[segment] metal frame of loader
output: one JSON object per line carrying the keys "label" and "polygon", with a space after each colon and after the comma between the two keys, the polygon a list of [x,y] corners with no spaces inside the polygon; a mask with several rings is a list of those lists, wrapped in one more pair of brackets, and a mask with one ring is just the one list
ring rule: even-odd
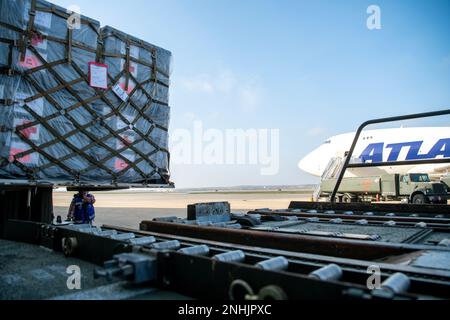
{"label": "metal frame of loader", "polygon": [[[334,245],[330,239],[322,239],[323,247],[320,253],[310,253],[269,248],[262,246],[260,240],[277,239],[277,235],[265,235],[259,231],[249,236],[248,231],[236,230],[236,234],[215,228],[209,229],[208,234],[189,234],[177,231],[173,232],[169,223],[159,224],[158,231],[147,231],[111,226],[103,226],[101,231],[94,233],[72,226],[62,226],[10,220],[8,224],[6,239],[25,242],[43,246],[103,266],[97,269],[94,276],[111,278],[116,277],[129,281],[130,285],[153,287],[182,294],[189,297],[201,299],[231,299],[242,300],[246,298],[263,299],[362,299],[375,300],[439,298],[450,299],[450,272],[379,263],[382,279],[385,281],[400,272],[406,276],[410,284],[407,290],[396,292],[379,289],[369,289],[366,285],[367,269],[372,263],[364,258],[363,252],[370,253],[371,258],[411,253],[427,249],[423,246],[386,244],[361,244],[349,242]],[[339,279],[322,279],[312,276],[314,272],[330,266],[339,265],[343,274]],[[288,268],[281,270],[260,268],[257,264],[281,256],[289,262]],[[304,247],[314,245],[303,239],[291,239],[292,244],[300,244]],[[326,252],[339,251],[344,248],[347,253],[340,257],[327,256]],[[149,243],[136,245],[129,240],[153,238]],[[245,256],[245,260],[233,261],[232,256],[239,250]],[[221,254],[229,254],[230,260],[222,260],[215,258]],[[194,253],[199,247],[207,248],[207,254]],[[67,239],[71,239],[72,247],[66,248]],[[437,251],[446,252],[448,248],[441,248]],[[114,238],[110,233],[115,231]]]}
{"label": "metal frame of loader", "polygon": [[365,122],[358,128],[350,149],[345,159],[342,167],[340,171],[333,191],[330,197],[330,201],[335,204],[336,200],[336,196],[346,171],[349,168],[380,167],[391,166],[396,166],[420,164],[450,163],[450,158],[438,159],[413,160],[399,161],[389,161],[377,163],[357,163],[351,164],[350,161],[362,131],[369,125],[415,119],[435,117],[446,115],[450,115],[450,109],[445,109],[445,110],[423,113],[392,117],[369,120]]}

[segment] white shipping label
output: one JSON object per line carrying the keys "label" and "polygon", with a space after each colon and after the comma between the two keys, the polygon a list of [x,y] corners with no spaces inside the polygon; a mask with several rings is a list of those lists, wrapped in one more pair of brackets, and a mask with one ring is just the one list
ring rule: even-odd
{"label": "white shipping label", "polygon": [[123,101],[125,102],[127,101],[129,97],[127,93],[123,90],[119,84],[117,84],[112,87],[113,92]]}
{"label": "white shipping label", "polygon": [[89,63],[90,86],[98,88],[107,89],[107,66],[94,63]]}

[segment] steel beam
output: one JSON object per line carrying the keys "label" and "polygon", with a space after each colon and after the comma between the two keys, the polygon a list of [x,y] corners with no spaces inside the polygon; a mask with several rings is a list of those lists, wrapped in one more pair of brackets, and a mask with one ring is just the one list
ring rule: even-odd
{"label": "steel beam", "polygon": [[139,230],[157,232],[222,242],[241,244],[258,247],[270,248],[274,249],[317,254],[356,259],[374,260],[394,255],[400,255],[420,250],[431,249],[427,246],[404,244],[397,244],[352,240],[312,237],[314,236],[282,234],[269,232],[248,230],[239,230],[210,227],[195,226],[180,224],[149,221],[142,221]]}

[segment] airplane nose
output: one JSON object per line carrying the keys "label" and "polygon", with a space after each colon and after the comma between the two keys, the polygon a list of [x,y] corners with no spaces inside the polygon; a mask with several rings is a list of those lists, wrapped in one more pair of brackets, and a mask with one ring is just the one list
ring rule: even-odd
{"label": "airplane nose", "polygon": [[335,153],[334,149],[328,144],[324,144],[319,147],[308,154],[300,161],[298,165],[301,170],[315,176],[321,177],[329,162]]}
{"label": "airplane nose", "polygon": [[311,154],[306,156],[302,159],[301,160],[298,165],[301,170],[315,176],[319,176],[321,175],[321,171],[320,164],[317,160],[315,156],[314,158]]}

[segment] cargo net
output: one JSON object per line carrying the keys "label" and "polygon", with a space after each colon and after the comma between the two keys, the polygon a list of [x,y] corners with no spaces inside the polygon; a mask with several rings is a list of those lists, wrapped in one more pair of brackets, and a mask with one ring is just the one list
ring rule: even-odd
{"label": "cargo net", "polygon": [[[109,27],[100,29],[97,21],[81,16],[78,28],[69,28],[67,22],[71,15],[66,10],[44,1],[23,1],[1,0],[0,35],[0,154],[0,179],[21,179],[50,181],[60,185],[152,185],[157,184],[170,185],[169,173],[168,129],[169,115],[168,94],[171,53],[134,38]],[[104,79],[100,76],[106,70]]]}

